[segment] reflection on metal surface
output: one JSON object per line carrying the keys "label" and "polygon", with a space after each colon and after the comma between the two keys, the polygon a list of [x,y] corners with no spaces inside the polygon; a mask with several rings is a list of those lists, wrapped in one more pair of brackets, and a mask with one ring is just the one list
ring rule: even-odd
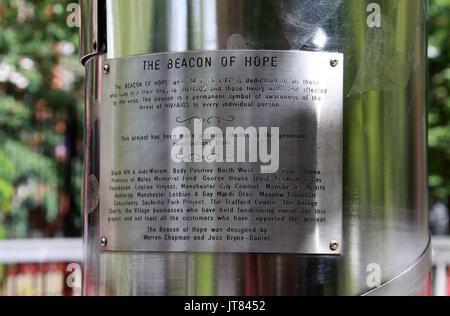
{"label": "reflection on metal surface", "polygon": [[98,207],[99,203],[99,194],[100,185],[98,180],[94,175],[90,175],[87,180],[87,187],[88,193],[87,197],[88,199],[87,203],[88,205],[87,212],[90,213],[94,211]]}
{"label": "reflection on metal surface", "polygon": [[83,64],[91,57],[104,53],[106,50],[106,43],[105,4],[105,0],[81,0],[81,28],[82,28],[80,44],[80,58]]}
{"label": "reflection on metal surface", "polygon": [[[426,180],[426,114],[426,17],[422,0],[379,0],[385,17],[392,27],[392,39],[389,49],[367,44],[372,34],[366,23],[369,0],[343,0],[327,14],[322,1],[308,0],[289,1],[288,12],[282,14],[281,1],[265,0],[222,0],[188,1],[188,5],[174,6],[172,1],[160,0],[107,0],[107,52],[105,58],[119,58],[141,54],[216,49],[227,49],[233,35],[238,34],[240,48],[261,50],[298,50],[343,52],[345,57],[344,82],[344,217],[343,257],[317,257],[294,255],[244,254],[138,253],[101,253],[99,243],[101,237],[98,230],[99,218],[98,209],[85,217],[86,234],[85,294],[122,295],[325,295],[360,295],[371,290],[367,283],[367,267],[374,262],[381,267],[383,284],[410,268],[424,253],[429,241]],[[99,127],[101,59],[95,56],[87,64],[87,176],[92,174],[99,177]],[[393,89],[381,89],[359,70],[366,71],[365,56],[377,56],[378,60],[389,60],[393,52],[406,63],[401,63],[401,76],[406,80]],[[292,21],[286,19],[300,8],[322,11],[307,17],[297,16],[298,37],[291,30]],[[215,19],[215,36],[206,33],[206,22]],[[424,293],[428,285],[425,279],[421,286],[416,293]],[[381,76],[384,68],[376,68],[373,76]],[[399,289],[399,294],[410,294],[409,289]],[[356,81],[359,88],[351,93]],[[175,17],[179,17],[179,25],[174,22]],[[317,25],[313,33],[310,24]]]}
{"label": "reflection on metal surface", "polygon": [[401,295],[414,296],[425,296],[429,295],[428,288],[430,280],[431,259],[431,253],[432,249],[431,244],[431,237],[430,239],[430,243],[427,249],[417,262],[416,262],[409,268],[398,276],[364,295],[365,296],[397,296]]}

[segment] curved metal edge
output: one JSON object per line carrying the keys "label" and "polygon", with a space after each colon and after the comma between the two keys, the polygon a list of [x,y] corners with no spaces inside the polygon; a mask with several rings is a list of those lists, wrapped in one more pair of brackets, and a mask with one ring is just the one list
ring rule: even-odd
{"label": "curved metal edge", "polygon": [[384,284],[379,287],[364,294],[361,296],[412,296],[427,295],[423,288],[427,285],[431,270],[432,264],[432,256],[431,237],[427,248],[424,253],[416,263],[415,263],[408,269],[393,279]]}
{"label": "curved metal edge", "polygon": [[80,0],[81,10],[81,25],[80,48],[80,60],[83,65],[92,57],[106,52],[106,0]]}

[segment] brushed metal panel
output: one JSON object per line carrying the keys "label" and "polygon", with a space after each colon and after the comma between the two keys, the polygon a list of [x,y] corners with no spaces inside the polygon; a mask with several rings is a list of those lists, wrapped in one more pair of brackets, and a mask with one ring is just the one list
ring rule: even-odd
{"label": "brushed metal panel", "polygon": [[[144,55],[103,61],[105,71],[102,80],[100,207],[100,225],[105,251],[150,251],[183,252],[340,254],[342,247],[342,176],[343,54],[316,52],[256,51],[226,51]],[[181,141],[173,132],[181,128],[183,134]]]}

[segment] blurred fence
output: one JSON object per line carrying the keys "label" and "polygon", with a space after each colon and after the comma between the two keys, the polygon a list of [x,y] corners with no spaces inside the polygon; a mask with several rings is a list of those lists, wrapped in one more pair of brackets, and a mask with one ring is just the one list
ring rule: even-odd
{"label": "blurred fence", "polygon": [[82,239],[58,239],[32,240],[18,240],[4,241],[0,242],[0,267],[2,267],[0,290],[0,296],[77,296],[81,295],[81,279],[82,243]]}
{"label": "blurred fence", "polygon": [[[22,240],[0,241],[0,267],[3,271],[0,286],[0,296],[81,296],[81,264],[83,257],[82,239],[47,239],[45,240]],[[450,296],[450,237],[434,237],[433,242],[433,296]]]}
{"label": "blurred fence", "polygon": [[434,237],[433,242],[433,295],[438,296],[450,296],[450,237]]}

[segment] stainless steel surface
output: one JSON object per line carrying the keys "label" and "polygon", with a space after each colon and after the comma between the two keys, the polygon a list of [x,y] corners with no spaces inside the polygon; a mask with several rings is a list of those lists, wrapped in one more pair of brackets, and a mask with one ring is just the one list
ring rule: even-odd
{"label": "stainless steel surface", "polygon": [[432,248],[431,237],[430,239],[430,243],[425,252],[417,262],[416,262],[409,268],[398,276],[377,288],[365,294],[364,296],[399,296],[403,295],[412,296],[429,296],[429,285],[431,284],[430,273],[432,262]]}
{"label": "stainless steel surface", "polygon": [[[367,7],[373,0],[291,0],[287,1],[257,0],[110,0],[106,2],[107,28],[107,59],[150,53],[229,49],[333,51],[345,53],[344,119],[344,203],[344,247],[342,257],[318,257],[294,255],[244,254],[140,253],[100,253],[98,207],[88,214],[88,205],[96,205],[95,185],[93,195],[86,198],[86,234],[85,294],[126,295],[360,295],[373,290],[367,282],[369,264],[381,266],[381,285],[393,279],[411,267],[421,257],[428,245],[428,222],[426,152],[426,0],[377,0],[382,9],[382,27],[369,28],[367,24]],[[103,70],[96,56],[87,62],[87,164],[86,179],[99,178],[99,88]],[[427,291],[425,279],[417,293]],[[399,291],[403,294],[410,294],[407,289]]]}
{"label": "stainless steel surface", "polygon": [[[104,251],[142,251],[250,253],[340,254],[342,237],[342,185],[343,55],[336,53],[289,51],[228,50],[224,51],[142,55],[103,61],[110,71],[102,77],[100,177],[100,232],[109,239]],[[338,60],[341,67],[329,63]]]}

